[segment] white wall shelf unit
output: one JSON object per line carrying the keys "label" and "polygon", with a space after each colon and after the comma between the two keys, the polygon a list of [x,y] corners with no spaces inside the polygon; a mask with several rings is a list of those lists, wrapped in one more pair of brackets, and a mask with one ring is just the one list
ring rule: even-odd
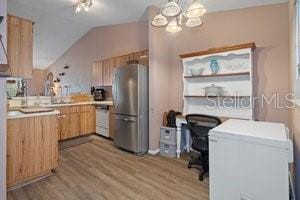
{"label": "white wall shelf unit", "polygon": [[[205,51],[182,55],[181,56],[183,64],[183,84],[184,82],[183,95],[184,104],[183,113],[186,114],[202,114],[228,118],[251,119],[255,119],[253,97],[255,92],[254,85],[254,78],[253,61],[252,63],[254,49],[256,48],[255,43],[246,44],[229,47],[224,47]],[[218,86],[222,88],[222,95],[218,96],[206,96],[205,88],[212,85]],[[203,71],[199,75],[191,72],[196,71]]]}

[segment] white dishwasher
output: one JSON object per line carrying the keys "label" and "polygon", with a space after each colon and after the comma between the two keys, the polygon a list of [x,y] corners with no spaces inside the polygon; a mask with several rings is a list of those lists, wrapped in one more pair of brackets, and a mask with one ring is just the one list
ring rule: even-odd
{"label": "white dishwasher", "polygon": [[109,106],[106,105],[96,106],[96,134],[106,137],[109,137]]}

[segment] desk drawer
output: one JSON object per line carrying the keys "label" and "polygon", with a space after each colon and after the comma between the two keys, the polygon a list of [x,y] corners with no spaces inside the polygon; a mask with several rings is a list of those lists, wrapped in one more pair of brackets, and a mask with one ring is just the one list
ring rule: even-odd
{"label": "desk drawer", "polygon": [[160,143],[160,153],[162,156],[173,157],[173,158],[177,156],[176,155],[177,145],[175,144],[176,145],[164,143],[163,142],[162,140]]}
{"label": "desk drawer", "polygon": [[166,142],[164,143],[169,143],[176,144],[177,139],[176,141],[177,135],[176,128],[164,127],[163,126],[160,130],[160,140]]}

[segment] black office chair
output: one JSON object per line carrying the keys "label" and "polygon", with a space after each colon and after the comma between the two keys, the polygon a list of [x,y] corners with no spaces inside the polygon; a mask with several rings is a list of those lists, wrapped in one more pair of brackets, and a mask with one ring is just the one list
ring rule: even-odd
{"label": "black office chair", "polygon": [[186,117],[187,125],[190,130],[192,141],[192,148],[196,151],[200,153],[199,157],[197,159],[193,159],[189,161],[188,166],[189,169],[193,167],[194,168],[199,169],[199,167],[202,167],[203,171],[199,175],[199,180],[202,181],[204,180],[204,176],[209,170],[209,145],[208,134],[211,129],[221,124],[221,120],[219,118],[210,116],[195,114],[188,114],[190,115],[186,115]]}

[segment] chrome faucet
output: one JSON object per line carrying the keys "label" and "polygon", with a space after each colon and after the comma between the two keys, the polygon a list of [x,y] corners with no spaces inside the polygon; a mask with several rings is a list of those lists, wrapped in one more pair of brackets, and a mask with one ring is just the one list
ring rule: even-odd
{"label": "chrome faucet", "polygon": [[50,91],[50,98],[51,104],[54,104],[55,102],[54,94],[54,90],[51,86]]}
{"label": "chrome faucet", "polygon": [[60,91],[60,103],[64,103],[63,98],[63,87],[61,86],[59,87]]}
{"label": "chrome faucet", "polygon": [[27,82],[24,80],[22,80],[22,86],[24,93],[22,97],[21,102],[22,107],[27,107],[28,105],[28,95],[27,86]]}

